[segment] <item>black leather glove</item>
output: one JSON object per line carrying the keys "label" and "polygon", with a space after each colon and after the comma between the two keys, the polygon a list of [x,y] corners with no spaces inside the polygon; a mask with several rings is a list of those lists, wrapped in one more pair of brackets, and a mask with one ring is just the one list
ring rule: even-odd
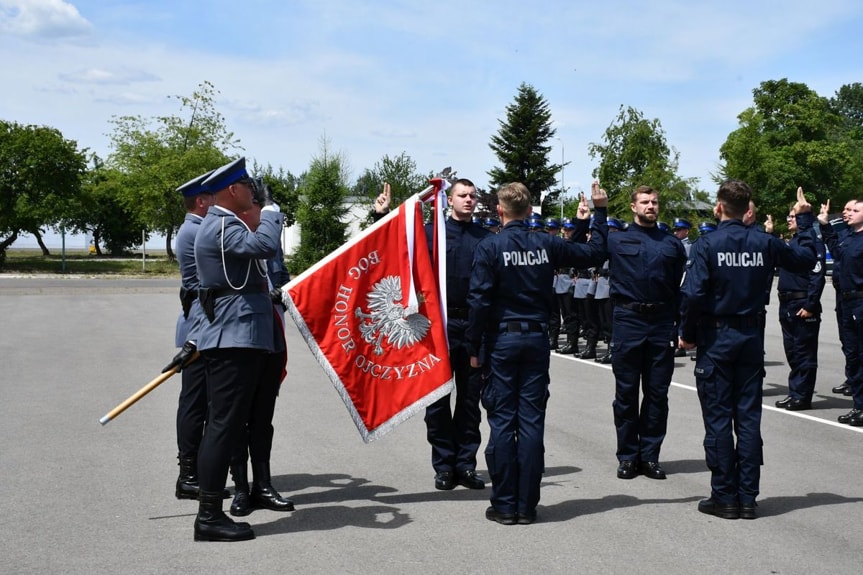
{"label": "black leather glove", "polygon": [[270,292],[271,301],[275,304],[281,305],[284,307],[286,307],[284,302],[282,290],[277,288],[273,288]]}
{"label": "black leather glove", "polygon": [[176,354],[172,360],[162,371],[163,374],[175,368],[177,373],[181,372],[184,367],[188,364],[190,359],[195,353],[197,351],[195,342],[190,341],[185,342],[180,351]]}

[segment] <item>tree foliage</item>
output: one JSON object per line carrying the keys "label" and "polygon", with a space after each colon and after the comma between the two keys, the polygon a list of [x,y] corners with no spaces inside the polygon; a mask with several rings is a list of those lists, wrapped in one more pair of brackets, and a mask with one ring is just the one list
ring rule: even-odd
{"label": "tree foliage", "polygon": [[114,130],[110,136],[112,149],[107,161],[107,167],[124,174],[127,187],[118,190],[123,204],[140,212],[142,221],[148,230],[162,232],[166,237],[166,250],[172,258],[171,240],[173,233],[183,221],[184,211],[181,195],[174,192],[179,185],[229,161],[228,151],[240,146],[226,127],[224,117],[215,109],[215,99],[217,92],[210,82],[202,82],[191,96],[173,96],[180,104],[179,114],[146,119],[139,116],[113,117]]}
{"label": "tree foliage", "polygon": [[312,160],[309,170],[305,176],[299,189],[300,198],[296,220],[300,227],[300,244],[292,255],[288,267],[293,275],[300,273],[343,244],[346,240],[347,224],[343,220],[348,211],[344,203],[350,192],[347,182],[346,163],[342,156],[331,152],[326,142],[322,142],[320,154]]}
{"label": "tree foliage", "polygon": [[591,172],[609,194],[609,212],[621,216],[630,214],[630,193],[640,185],[648,185],[658,192],[662,219],[669,220],[677,216],[691,216],[695,210],[692,201],[706,196],[695,189],[694,178],[683,179],[678,174],[679,152],[667,143],[665,133],[658,119],[647,120],[637,108],[620,106],[618,115],[604,133],[603,143],[591,143],[588,147],[590,158],[600,158],[600,165]]}
{"label": "tree foliage", "polygon": [[352,189],[352,195],[368,203],[368,216],[363,226],[370,224],[372,220],[371,215],[374,200],[381,192],[385,182],[390,184],[391,192],[391,200],[390,209],[395,209],[409,197],[414,194],[423,190],[427,185],[428,178],[422,175],[417,169],[415,161],[403,151],[396,158],[385,155],[376,163],[372,169],[366,169],[356,182]]}
{"label": "tree foliage", "polygon": [[729,135],[719,152],[723,161],[717,179],[738,178],[747,181],[753,189],[759,212],[763,214],[784,214],[794,201],[796,188],[802,186],[812,204],[831,198],[833,205],[839,205],[858,194],[863,184],[863,159],[857,130],[860,125],[863,98],[860,85],[843,86],[832,101],[820,96],[804,84],[781,79],[762,82],[753,92],[754,105],[738,115],[739,127]]}
{"label": "tree foliage", "polygon": [[[552,126],[550,107],[544,97],[535,88],[523,82],[519,87],[514,102],[506,107],[506,120],[498,120],[500,128],[497,134],[492,136],[489,146],[495,154],[502,165],[489,171],[490,185],[495,189],[506,183],[516,181],[521,182],[527,186],[532,195],[534,205],[539,205],[543,192],[551,191],[556,182],[561,166],[549,162],[549,154],[552,149],[548,142],[557,132]],[[555,195],[549,197],[549,201],[554,201]]]}
{"label": "tree foliage", "polygon": [[65,139],[61,132],[53,128],[43,126],[25,125],[0,120],[0,269],[5,258],[6,249],[23,233],[39,234],[44,226],[55,228],[61,226],[67,215],[66,205],[80,192],[82,176],[86,169],[85,151],[79,150],[76,141]]}

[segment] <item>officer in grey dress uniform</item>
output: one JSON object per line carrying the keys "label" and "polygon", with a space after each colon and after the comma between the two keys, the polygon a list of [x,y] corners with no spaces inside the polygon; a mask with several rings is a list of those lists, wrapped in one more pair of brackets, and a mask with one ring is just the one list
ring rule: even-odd
{"label": "officer in grey dress uniform", "polygon": [[230,459],[243,434],[257,386],[262,378],[265,354],[275,351],[275,330],[273,310],[266,279],[266,269],[259,261],[275,256],[278,250],[283,217],[272,204],[263,207],[259,227],[253,233],[236,215],[253,206],[253,183],[245,168],[245,159],[241,158],[218,169],[202,183],[215,190],[215,205],[208,210],[195,241],[195,255],[200,286],[199,296],[205,319],[200,322],[197,345],[205,364],[209,405],[209,419],[199,451],[198,466],[200,488],[199,505],[194,534],[196,540],[227,541],[253,539],[255,534],[247,523],[234,523],[222,510],[222,492],[225,486]]}

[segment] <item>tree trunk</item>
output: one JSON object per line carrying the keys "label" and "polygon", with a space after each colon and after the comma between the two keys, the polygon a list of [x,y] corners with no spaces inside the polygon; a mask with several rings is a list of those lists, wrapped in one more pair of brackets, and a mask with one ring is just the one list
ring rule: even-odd
{"label": "tree trunk", "polygon": [[101,235],[99,230],[96,228],[93,232],[93,241],[97,257],[98,256],[102,256],[101,248],[100,247],[100,243]]}
{"label": "tree trunk", "polygon": [[175,260],[175,256],[172,250],[172,245],[171,247],[173,232],[173,227],[167,231],[166,236],[166,252],[168,260],[172,262]]}
{"label": "tree trunk", "polygon": [[32,232],[37,241],[38,244],[42,251],[42,256],[51,256],[50,252],[44,243],[43,239],[39,230],[38,229]]}
{"label": "tree trunk", "polygon": [[6,258],[6,251],[9,246],[17,240],[18,236],[18,232],[14,232],[13,234],[4,240],[0,241],[0,270],[3,269]]}

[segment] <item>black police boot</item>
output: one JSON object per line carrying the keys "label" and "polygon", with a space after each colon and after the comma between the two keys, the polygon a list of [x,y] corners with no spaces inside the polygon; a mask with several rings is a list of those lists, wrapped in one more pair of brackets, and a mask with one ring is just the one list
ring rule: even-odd
{"label": "black police boot", "polygon": [[558,353],[563,354],[571,354],[576,355],[579,353],[578,342],[577,338],[574,338],[568,335],[566,345],[560,349]]}
{"label": "black police boot", "polygon": [[255,507],[278,511],[286,512],[294,510],[294,505],[292,501],[281,497],[279,493],[272,487],[271,483],[270,466],[269,462],[252,462],[253,474],[253,483],[251,495],[252,503]]}
{"label": "black police boot", "polygon": [[596,359],[596,340],[589,340],[586,342],[586,346],[584,350],[578,357],[582,359]]}
{"label": "black police boot", "polygon": [[200,491],[199,496],[199,508],[194,527],[194,541],[241,541],[254,539],[255,535],[248,523],[236,523],[227,516],[222,510],[222,502],[223,498],[221,492],[208,492]]}
{"label": "black police boot", "polygon": [[235,488],[235,492],[233,500],[230,507],[230,514],[234,516],[247,516],[252,512],[253,508],[250,496],[250,490],[248,480],[248,472],[245,460],[242,464],[231,464],[230,469]]}
{"label": "black police boot", "polygon": [[610,347],[603,356],[597,357],[594,361],[598,363],[605,364],[610,364],[612,361],[612,353]]}
{"label": "black police boot", "polygon": [[198,499],[199,486],[197,472],[197,458],[194,456],[183,457],[178,455],[179,467],[180,467],[179,476],[176,483],[175,495],[177,499]]}

